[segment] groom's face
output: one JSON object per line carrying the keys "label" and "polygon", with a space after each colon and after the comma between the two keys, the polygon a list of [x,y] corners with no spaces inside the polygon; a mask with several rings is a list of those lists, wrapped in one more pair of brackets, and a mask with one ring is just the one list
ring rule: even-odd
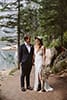
{"label": "groom's face", "polygon": [[31,38],[29,35],[26,40],[27,44],[30,44]]}

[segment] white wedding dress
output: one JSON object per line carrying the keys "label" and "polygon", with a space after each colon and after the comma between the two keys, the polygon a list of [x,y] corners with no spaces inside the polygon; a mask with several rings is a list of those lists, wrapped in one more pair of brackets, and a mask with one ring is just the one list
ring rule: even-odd
{"label": "white wedding dress", "polygon": [[34,86],[34,90],[37,91],[38,87],[38,82],[39,82],[38,78],[38,74],[42,71],[41,70],[43,59],[42,54],[43,56],[43,53],[41,47],[38,51],[35,49],[34,48],[35,61],[35,77]]}
{"label": "white wedding dress", "polygon": [[[37,91],[38,87],[38,82],[39,82],[38,78],[38,74],[41,72],[41,68],[43,63],[43,51],[41,47],[37,52],[36,48],[34,49],[35,61],[35,76],[34,87],[34,91]],[[50,87],[46,79],[44,86],[45,91],[52,91],[53,89],[54,88]]]}

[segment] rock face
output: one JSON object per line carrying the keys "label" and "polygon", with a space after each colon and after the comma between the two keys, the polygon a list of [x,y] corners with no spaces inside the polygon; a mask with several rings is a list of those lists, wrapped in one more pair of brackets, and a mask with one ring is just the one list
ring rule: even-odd
{"label": "rock face", "polygon": [[66,68],[67,68],[67,50],[66,50],[62,52],[56,57],[56,58],[53,64],[53,66],[52,71],[54,72],[58,72]]}

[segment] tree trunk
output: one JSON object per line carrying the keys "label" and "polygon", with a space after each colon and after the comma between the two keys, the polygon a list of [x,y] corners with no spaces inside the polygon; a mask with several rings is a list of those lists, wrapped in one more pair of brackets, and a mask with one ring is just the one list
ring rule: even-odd
{"label": "tree trunk", "polygon": [[18,70],[20,68],[19,59],[19,52],[20,40],[20,0],[17,0],[18,4],[18,13],[17,26],[17,30],[18,38],[17,36],[18,42],[18,44],[17,42],[18,46]]}

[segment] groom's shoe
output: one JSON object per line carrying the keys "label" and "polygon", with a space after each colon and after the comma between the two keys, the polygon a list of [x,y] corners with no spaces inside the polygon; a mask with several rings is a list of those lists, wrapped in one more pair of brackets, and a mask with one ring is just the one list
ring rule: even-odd
{"label": "groom's shoe", "polygon": [[26,88],[29,90],[33,90],[33,88],[29,86]]}
{"label": "groom's shoe", "polygon": [[23,87],[22,86],[21,91],[25,92],[27,90]]}

